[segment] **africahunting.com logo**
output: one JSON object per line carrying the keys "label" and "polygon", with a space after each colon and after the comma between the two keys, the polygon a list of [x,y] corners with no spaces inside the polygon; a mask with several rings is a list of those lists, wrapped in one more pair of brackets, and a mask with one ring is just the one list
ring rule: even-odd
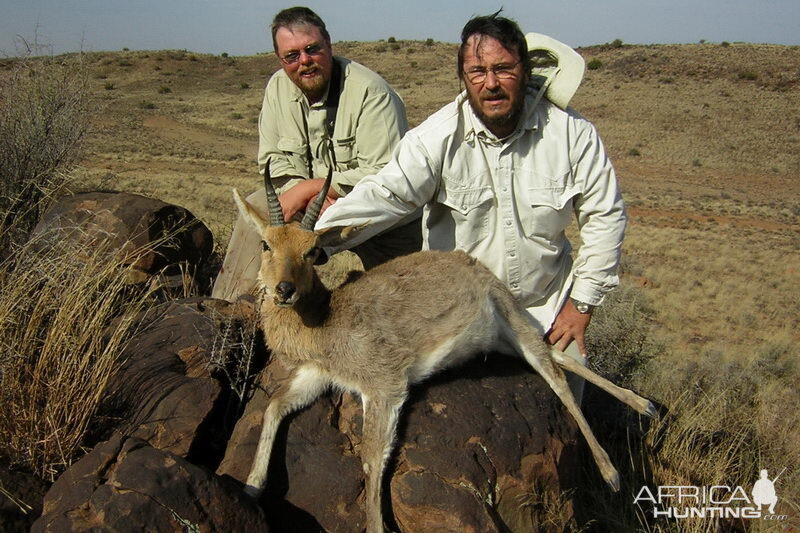
{"label": "africahunting.com logo", "polygon": [[760,477],[755,483],[749,493],[741,486],[716,485],[712,486],[658,486],[655,492],[647,486],[642,487],[632,502],[646,509],[652,506],[653,517],[674,519],[697,518],[732,518],[774,520],[779,521],[786,520],[787,516],[775,514],[775,506],[778,501],[775,484],[784,471],[770,481],[767,469],[761,470]]}

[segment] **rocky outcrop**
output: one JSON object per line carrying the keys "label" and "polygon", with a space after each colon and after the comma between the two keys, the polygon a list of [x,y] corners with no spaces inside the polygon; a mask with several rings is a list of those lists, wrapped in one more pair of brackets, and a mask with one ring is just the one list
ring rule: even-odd
{"label": "rocky outcrop", "polygon": [[[541,501],[544,490],[556,495],[571,484],[575,463],[576,428],[548,386],[521,361],[495,355],[448,372],[415,388],[404,409],[398,433],[399,444],[387,472],[388,495],[397,526],[403,531],[536,531],[538,517],[535,503]],[[360,402],[350,394],[325,396],[304,411],[289,417],[278,437],[269,474],[270,481],[263,502],[276,530],[301,522],[330,532],[358,531],[363,525],[363,477],[359,458],[361,422]],[[262,378],[261,388],[250,402],[235,429],[218,472],[245,481],[254,454],[262,414],[272,387],[284,372],[271,362]],[[568,501],[564,512],[570,512]]]}
{"label": "rocky outcrop", "polygon": [[34,249],[47,247],[56,242],[62,245],[66,242],[76,243],[78,250],[102,246],[112,251],[132,264],[139,277],[136,281],[144,281],[157,274],[177,278],[189,273],[203,292],[210,282],[207,264],[213,250],[213,236],[207,227],[185,208],[136,194],[90,192],[62,198],[47,211],[34,229],[31,238]]}
{"label": "rocky outcrop", "polygon": [[173,454],[150,446],[142,440],[116,434],[112,439],[99,445],[58,479],[45,498],[43,515],[33,524],[32,532],[116,531],[120,533],[206,531],[269,531],[263,512],[256,503],[242,493],[240,486],[231,480],[220,477]]}
{"label": "rocky outcrop", "polygon": [[109,384],[110,393],[103,409],[122,419],[121,428],[129,435],[143,439],[155,447],[205,465],[214,466],[218,463],[233,425],[228,416],[235,419],[238,399],[231,391],[229,366],[246,366],[245,374],[258,372],[256,355],[242,351],[242,336],[254,319],[253,304],[244,300],[234,305],[221,300],[197,298],[169,302],[147,311],[141,319],[140,331],[129,343],[121,358],[125,362]]}

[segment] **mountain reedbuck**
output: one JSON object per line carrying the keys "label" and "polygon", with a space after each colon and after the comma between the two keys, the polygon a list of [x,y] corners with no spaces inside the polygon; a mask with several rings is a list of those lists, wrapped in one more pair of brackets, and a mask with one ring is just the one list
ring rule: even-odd
{"label": "mountain reedbuck", "polygon": [[242,215],[261,234],[263,250],[259,279],[262,292],[261,326],[273,356],[292,372],[271,398],[265,413],[258,448],[244,491],[257,498],[265,487],[269,460],[278,425],[286,415],[309,404],[331,386],[361,394],[363,409],[363,442],[361,454],[366,480],[366,504],[367,532],[383,532],[381,508],[381,478],[393,445],[399,413],[411,386],[480,352],[509,348],[524,357],[562,401],[584,435],[604,479],[616,491],[619,487],[619,475],[593,434],[567,384],[562,368],[585,378],[644,415],[655,416],[655,409],[649,401],[600,377],[561,352],[546,346],[524,310],[500,280],[477,260],[462,252],[424,251],[400,257],[375,268],[332,291],[324,286],[313,268],[323,246],[336,244],[358,228],[350,227],[313,231],[332,175],[300,223],[284,224],[282,211],[267,170],[265,178],[269,213],[269,223],[234,190],[234,198]]}

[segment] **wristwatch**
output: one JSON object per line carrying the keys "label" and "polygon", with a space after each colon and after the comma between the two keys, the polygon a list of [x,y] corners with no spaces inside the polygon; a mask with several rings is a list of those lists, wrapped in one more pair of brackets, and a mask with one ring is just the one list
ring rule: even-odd
{"label": "wristwatch", "polygon": [[584,314],[589,314],[593,310],[594,306],[571,298],[572,302],[579,313]]}

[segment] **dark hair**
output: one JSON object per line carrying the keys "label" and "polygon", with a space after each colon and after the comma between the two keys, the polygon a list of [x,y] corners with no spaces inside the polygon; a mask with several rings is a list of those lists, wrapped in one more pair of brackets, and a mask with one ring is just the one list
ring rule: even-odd
{"label": "dark hair", "polygon": [[464,27],[461,34],[461,43],[458,53],[458,75],[460,79],[463,75],[464,54],[466,49],[466,43],[472,35],[480,35],[494,38],[508,51],[517,54],[522,64],[523,70],[526,76],[529,74],[531,67],[526,40],[524,35],[516,22],[508,18],[500,16],[502,9],[490,15],[477,16],[469,20]]}
{"label": "dark hair", "polygon": [[274,17],[271,27],[272,40],[275,53],[277,53],[276,33],[280,27],[289,27],[297,25],[310,25],[318,28],[326,41],[330,45],[330,36],[322,19],[313,11],[306,7],[298,6],[296,7],[288,8],[281,11]]}

